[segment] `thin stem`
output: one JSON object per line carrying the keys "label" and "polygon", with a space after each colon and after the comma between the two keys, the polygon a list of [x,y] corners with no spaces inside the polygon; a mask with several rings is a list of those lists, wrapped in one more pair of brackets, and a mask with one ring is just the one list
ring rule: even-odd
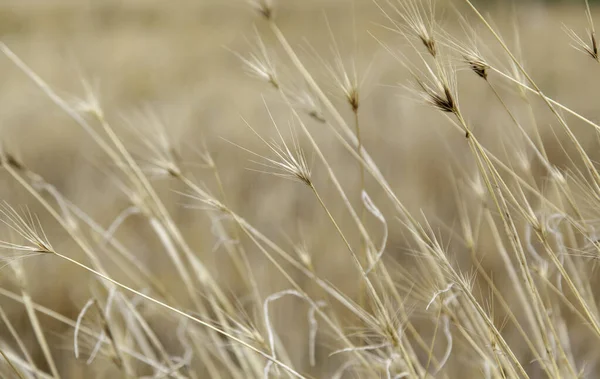
{"label": "thin stem", "polygon": [[23,375],[21,373],[13,364],[11,359],[4,353],[3,349],[0,349],[0,353],[10,367],[13,372],[21,379],[24,379]]}
{"label": "thin stem", "polygon": [[29,364],[33,370],[38,370],[38,369],[33,360],[23,341],[12,324],[4,311],[2,307],[0,307],[0,317],[11,334],[17,343],[18,346],[26,360]]}
{"label": "thin stem", "polygon": [[33,304],[32,300],[28,293],[24,290],[22,290],[22,296],[27,313],[32,325],[34,332],[42,350],[44,356],[49,367],[50,371],[52,375],[55,379],[60,379],[61,377],[56,366],[55,362],[53,358],[42,328],[37,317]]}
{"label": "thin stem", "polygon": [[[362,143],[359,120],[358,108],[353,108],[354,121],[356,138],[357,138],[357,152],[362,159]],[[369,252],[367,246],[367,242],[361,235],[361,265],[366,266],[370,265]],[[358,163],[360,179],[360,193],[366,190],[365,187],[365,171],[360,159]],[[359,290],[359,304],[364,307],[364,282],[361,282]],[[362,224],[365,224],[366,207],[361,202],[360,209],[360,219]]]}

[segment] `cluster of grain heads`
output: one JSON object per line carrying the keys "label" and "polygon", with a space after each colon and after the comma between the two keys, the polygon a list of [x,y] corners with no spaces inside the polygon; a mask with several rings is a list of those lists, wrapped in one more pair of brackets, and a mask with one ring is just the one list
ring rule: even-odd
{"label": "cluster of grain heads", "polygon": [[[246,142],[229,141],[253,157],[254,170],[294,181],[306,194],[328,226],[324,254],[346,264],[347,276],[354,275],[358,290],[353,293],[335,285],[304,240],[283,244],[253,223],[253,215],[241,216],[230,199],[217,164],[206,145],[198,155],[203,170],[200,182],[161,120],[149,113],[125,121],[136,144],[130,148],[113,124],[111,112],[104,109],[96,87],[83,80],[84,96],[69,103],[3,43],[0,50],[98,145],[112,167],[103,172],[127,200],[126,206],[105,226],[66,197],[55,186],[6,149],[0,150],[0,163],[5,172],[40,204],[85,256],[79,259],[52,245],[39,220],[27,210],[18,211],[5,203],[0,209],[0,219],[8,233],[1,238],[2,261],[12,268],[19,293],[0,288],[1,297],[23,304],[41,357],[37,360],[0,306],[0,315],[16,345],[0,344],[3,374],[20,377],[61,378],[61,365],[38,316],[42,314],[71,327],[74,358],[90,366],[106,360],[122,377],[229,378],[318,377],[451,378],[462,370],[486,378],[571,378],[596,375],[595,367],[586,372],[586,360],[600,360],[598,352],[577,346],[577,333],[588,333],[593,345],[600,339],[600,314],[585,259],[600,256],[594,224],[585,214],[588,208],[597,209],[600,196],[600,172],[566,117],[566,113],[598,131],[600,126],[571,108],[546,96],[511,46],[469,0],[464,1],[493,39],[485,43],[462,14],[455,15],[468,37],[457,37],[440,25],[433,0],[390,0],[378,5],[391,30],[407,44],[400,50],[376,38],[413,82],[403,86],[424,106],[417,111],[435,113],[460,135],[466,163],[452,174],[448,188],[453,195],[456,218],[439,226],[423,215],[412,213],[373,158],[363,136],[374,127],[365,116],[363,89],[370,84],[357,70],[355,60],[346,61],[327,21],[334,57],[317,59],[335,85],[331,95],[289,40],[275,13],[279,4],[266,0],[251,0],[251,5],[274,38],[276,46],[268,46],[256,30],[255,51],[247,55],[236,53],[245,71],[275,92],[291,116],[288,133],[265,102],[275,139],[268,138],[264,129],[241,120],[267,151],[246,147]],[[95,279],[75,321],[33,301],[23,258],[57,259],[88,273]],[[179,185],[190,206],[207,214],[215,240],[212,255],[222,248],[243,285],[243,295],[233,294],[188,239],[154,184],[166,178]],[[482,128],[475,127],[458,83],[462,64],[493,96],[508,121],[502,125],[507,135],[518,135],[506,150],[519,158],[519,168],[487,145]],[[175,274],[176,285],[161,282],[140,260],[135,247],[119,240],[118,231],[130,217],[148,226]],[[540,99],[567,137],[561,144],[573,146],[578,165],[566,176],[549,157],[531,99]],[[292,298],[305,313],[305,326],[287,325],[286,331],[274,320],[274,309]],[[353,172],[342,172],[331,160],[328,143],[316,139],[315,127],[330,133],[352,162]],[[576,47],[599,61],[591,9],[586,0],[589,43],[568,28]],[[257,255],[264,260],[268,276],[281,278],[288,288],[267,293],[251,259]],[[292,329],[303,330],[302,347],[290,346],[284,334]],[[546,176],[544,185],[539,184],[530,156],[540,163]],[[517,89],[521,102],[514,102],[501,86]],[[393,254],[399,234],[406,254]],[[273,49],[282,49],[286,60],[274,60]],[[439,228],[446,228],[454,243],[446,242]],[[484,263],[490,256],[497,262],[492,271]],[[332,98],[342,98],[348,117]],[[496,43],[500,48],[495,57],[489,53]],[[160,317],[162,330],[151,319]]]}

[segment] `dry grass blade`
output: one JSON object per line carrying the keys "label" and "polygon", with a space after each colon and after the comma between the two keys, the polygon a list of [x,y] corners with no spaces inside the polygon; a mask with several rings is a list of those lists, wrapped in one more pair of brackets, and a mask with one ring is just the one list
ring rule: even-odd
{"label": "dry grass blade", "polygon": [[[511,16],[506,2],[496,0],[484,17],[469,0],[298,1],[246,0],[242,8],[221,1],[147,2],[124,8],[107,3],[91,18],[85,8],[49,1],[10,8],[16,24],[0,49],[7,71],[2,100],[0,158],[4,201],[0,205],[0,269],[12,268],[0,290],[0,318],[8,333],[0,348],[0,376],[31,378],[107,375],[188,378],[421,378],[485,377],[490,379],[599,377],[600,309],[598,289],[600,176],[597,159],[600,134],[593,101],[598,91],[586,65],[572,71],[574,54],[562,54],[560,20],[573,47],[600,63],[600,53],[593,19],[594,1],[572,5],[516,4]],[[97,81],[69,76],[58,45],[83,55],[84,69],[102,80],[102,98]],[[253,163],[248,174],[219,137],[242,150]],[[111,23],[109,40],[96,23]],[[42,256],[39,269],[24,258]],[[83,87],[78,96],[66,95],[74,86]],[[178,208],[184,196],[195,202]],[[27,85],[41,93],[29,98]],[[44,209],[39,220],[29,209]],[[510,30],[511,38],[503,38],[498,30]],[[281,185],[280,178],[303,184]],[[268,92],[268,103],[256,90]]]}

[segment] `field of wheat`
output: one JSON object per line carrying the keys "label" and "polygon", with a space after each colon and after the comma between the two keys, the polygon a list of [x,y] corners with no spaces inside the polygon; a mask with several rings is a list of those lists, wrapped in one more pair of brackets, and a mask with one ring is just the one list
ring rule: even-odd
{"label": "field of wheat", "polygon": [[600,136],[599,81],[600,54],[593,24],[600,12],[584,0],[549,5],[533,2],[471,2],[467,0],[280,0],[148,1],[0,0],[0,373],[2,378],[597,378],[600,374],[600,307],[596,263],[600,256]]}

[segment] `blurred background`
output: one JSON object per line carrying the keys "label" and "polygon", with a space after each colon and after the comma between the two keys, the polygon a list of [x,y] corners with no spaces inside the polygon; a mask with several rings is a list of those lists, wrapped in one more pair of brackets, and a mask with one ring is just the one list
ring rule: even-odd
{"label": "blurred background", "polygon": [[[286,84],[303,87],[266,27],[245,1],[59,0],[0,0],[0,39],[65,99],[74,103],[85,96],[83,80],[94,84],[107,118],[131,150],[144,156],[132,127],[151,133],[158,127],[164,129],[197,181],[213,191],[217,190],[211,172],[202,168],[200,151],[209,151],[218,167],[232,209],[285,247],[304,241],[319,274],[352,296],[357,287],[352,264],[341,252],[342,244],[311,194],[300,184],[256,172],[251,156],[235,144],[262,154],[267,150],[245,124],[244,120],[265,137],[275,134],[267,109],[284,129],[291,117],[287,106],[269,86],[246,73],[237,54],[248,56],[260,34]],[[404,86],[410,83],[408,71],[381,46],[409,51],[409,44],[387,29],[389,23],[372,0],[277,1],[277,22],[308,67],[348,119],[353,115],[322,62],[333,62],[332,46],[337,46],[346,64],[355,64],[362,82],[360,115],[365,145],[408,209],[423,212],[434,226],[454,227],[456,220],[455,194],[449,189],[453,173],[462,170],[473,171],[463,139],[438,112],[420,104]],[[86,133],[59,109],[7,58],[0,55],[0,139],[3,146],[106,228],[130,203],[109,173],[115,169]],[[597,63],[573,49],[563,25],[585,34],[585,1],[481,1],[476,2],[491,16],[511,46],[519,46],[525,66],[548,95],[595,120],[599,120]],[[248,294],[238,281],[223,249],[215,240],[210,218],[191,200],[180,195],[187,190],[174,179],[156,178],[154,183],[189,242],[224,288],[242,299]],[[33,300],[75,319],[96,279],[48,256],[23,261]],[[515,132],[502,127],[509,120],[489,89],[464,68],[459,73],[459,97],[465,113],[485,145],[507,160],[519,164],[518,150],[525,145]],[[179,282],[147,222],[134,214],[115,233],[157,277],[176,293]],[[0,198],[15,206],[25,206],[38,215],[52,244],[64,254],[84,259],[81,252],[35,200],[3,171],[0,175]],[[355,163],[327,128],[312,119],[306,121],[346,188],[358,188],[359,174]],[[49,319],[42,319],[63,369],[80,374],[87,370],[74,361],[68,329]],[[552,162],[565,168],[570,163],[559,143],[561,134],[551,128],[552,115],[542,110],[537,119]],[[260,279],[261,292],[267,294],[287,288],[284,279],[274,272],[260,252],[250,249],[251,263]],[[35,342],[22,306],[2,297],[0,303],[33,349]],[[298,313],[296,300],[281,300],[292,307],[273,307],[275,325],[306,324],[305,313]],[[439,18],[444,30],[464,36],[449,2],[439,1]],[[290,329],[282,332],[280,337],[299,354],[306,333]],[[402,234],[389,236],[388,253],[400,259],[405,247]],[[499,82],[503,94],[518,114],[520,100],[516,90]],[[588,127],[572,123],[584,144],[594,141]],[[493,52],[500,49],[476,22],[471,23]],[[325,196],[335,215],[345,224],[342,204]],[[1,270],[2,287],[16,288],[10,269]],[[327,193],[326,173],[315,170],[315,182]],[[473,17],[459,0],[453,2],[468,19]],[[385,196],[373,189],[375,203]],[[358,203],[358,192],[350,190],[352,199]],[[127,282],[127,278],[115,271],[115,278]]]}

